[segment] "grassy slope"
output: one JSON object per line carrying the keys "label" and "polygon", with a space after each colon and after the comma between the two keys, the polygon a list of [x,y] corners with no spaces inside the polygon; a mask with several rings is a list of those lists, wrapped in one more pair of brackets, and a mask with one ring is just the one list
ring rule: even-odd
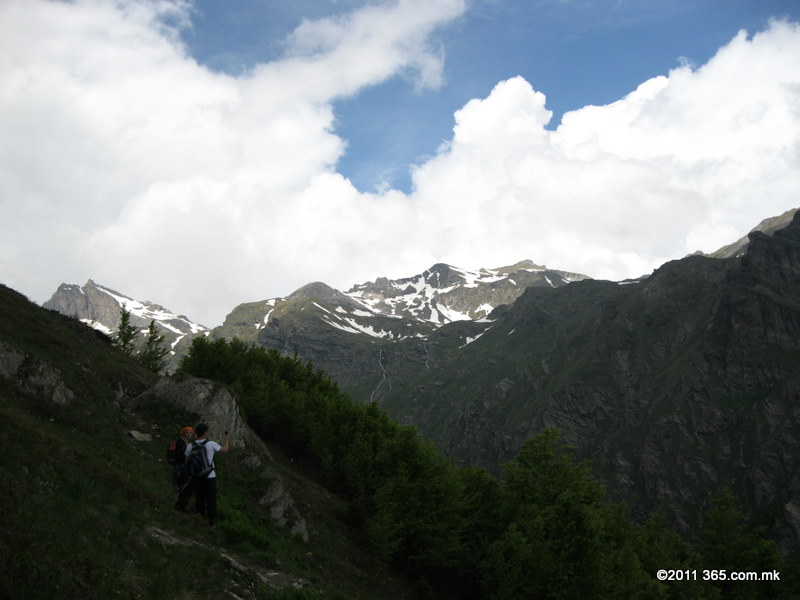
{"label": "grassy slope", "polygon": [[[225,598],[230,590],[242,597],[271,597],[267,587],[255,585],[253,577],[232,568],[228,555],[238,563],[284,573],[308,581],[327,598],[410,598],[409,586],[395,579],[360,546],[359,539],[339,521],[344,505],[273,450],[274,463],[269,465],[283,476],[309,526],[310,540],[305,544],[272,525],[257,501],[264,488],[255,471],[238,461],[235,452],[220,457],[220,524],[212,531],[196,517],[174,512],[164,455],[166,440],[181,426],[194,418],[165,406],[137,414],[120,408],[119,398],[143,391],[155,377],[109,347],[107,342],[76,321],[37,307],[18,294],[0,285],[0,340],[57,367],[76,399],[61,407],[35,393],[24,392],[14,383],[0,377],[0,437],[4,493],[0,497],[0,561],[6,568],[0,583],[0,597],[17,598],[83,597],[88,598]],[[133,429],[153,434],[153,442],[136,442],[126,433]],[[169,545],[157,537],[158,529],[172,533],[183,545]]]}

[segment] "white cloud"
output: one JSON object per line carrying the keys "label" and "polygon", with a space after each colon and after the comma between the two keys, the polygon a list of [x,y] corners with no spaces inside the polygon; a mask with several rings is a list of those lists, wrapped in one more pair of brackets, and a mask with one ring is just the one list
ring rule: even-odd
{"label": "white cloud", "polygon": [[237,78],[208,71],[187,55],[176,30],[164,21],[186,27],[190,14],[187,2],[160,0],[79,0],[69,3],[34,0],[10,0],[0,5],[0,197],[3,211],[0,274],[4,282],[45,300],[60,282],[93,278],[132,295],[144,295],[201,319],[217,322],[238,302],[262,296],[267,288],[285,294],[312,270],[326,276],[316,265],[344,268],[334,255],[352,243],[342,236],[358,233],[363,222],[358,193],[333,170],[346,145],[333,131],[332,101],[396,75],[417,71],[421,86],[440,81],[441,54],[426,43],[431,31],[462,13],[464,0],[411,0],[369,5],[344,17],[302,24],[289,39],[286,57]]}
{"label": "white cloud", "polygon": [[292,34],[286,43],[287,56],[284,60],[263,65],[255,69],[254,78],[260,84],[269,86],[273,97],[292,103],[300,97],[310,101],[327,102],[335,98],[353,95],[365,87],[378,84],[399,73],[416,72],[416,82],[421,87],[435,87],[441,84],[442,55],[439,49],[431,48],[428,39],[430,35],[438,26],[459,16],[465,9],[465,0],[397,0],[393,2],[370,5],[347,15],[312,21],[306,20]]}
{"label": "white cloud", "polygon": [[188,3],[164,0],[79,0],[69,3],[34,0],[4,0],[0,14],[0,279],[41,302],[63,281],[81,283],[89,277],[141,299],[151,299],[212,326],[238,303],[287,293],[313,279],[344,287],[381,275],[410,275],[441,259],[463,267],[498,266],[526,258],[600,277],[619,278],[640,274],[695,249],[713,250],[761,220],[797,204],[800,175],[800,33],[797,26],[779,22],[750,39],[742,33],[700,69],[685,66],[647,82],[617,103],[568,113],[556,132],[545,129],[550,117],[543,95],[521,77],[500,82],[486,98],[472,101],[456,112],[453,138],[430,160],[416,167],[411,195],[385,188],[376,194],[362,193],[335,170],[347,144],[336,134],[333,101],[400,74],[422,87],[442,85],[443,50],[430,40],[433,32],[465,11],[464,0],[404,0],[369,4],[347,15],[303,23],[286,42],[286,56],[238,77],[211,72],[188,56],[176,30],[164,21],[187,27],[191,16]]}
{"label": "white cloud", "polygon": [[453,140],[414,172],[415,194],[434,220],[441,219],[454,227],[438,240],[440,256],[456,264],[499,263],[524,255],[553,266],[578,270],[594,276],[619,278],[648,272],[665,261],[698,250],[711,251],[734,240],[764,218],[800,205],[800,27],[776,21],[768,30],[749,38],[743,31],[705,65],[694,71],[687,65],[645,82],[623,99],[606,106],[591,106],[566,114],[555,132],[544,129],[550,118],[543,96],[520,77],[499,83],[485,100],[473,100],[457,113]]}

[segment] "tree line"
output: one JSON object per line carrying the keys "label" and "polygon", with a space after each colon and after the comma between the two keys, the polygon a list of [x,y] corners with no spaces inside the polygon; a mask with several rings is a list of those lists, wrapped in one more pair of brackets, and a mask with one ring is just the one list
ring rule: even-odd
{"label": "tree line", "polygon": [[[604,488],[592,479],[588,463],[577,463],[556,430],[548,429],[526,442],[498,481],[480,468],[455,466],[412,427],[398,425],[376,404],[357,404],[323,373],[307,362],[237,340],[212,339],[196,338],[177,371],[226,384],[236,394],[248,423],[258,434],[307,466],[327,488],[348,501],[347,523],[361,531],[373,550],[400,572],[420,582],[420,597],[507,600],[594,598],[671,599],[712,598],[797,598],[797,569],[781,557],[762,529],[749,529],[729,490],[721,492],[706,515],[699,543],[692,544],[667,527],[659,514],[640,526],[627,520],[625,506],[606,501]],[[731,581],[718,574],[723,568],[728,572],[779,572],[780,581]],[[657,571],[671,572],[673,580],[659,581]]]}
{"label": "tree line", "polygon": [[165,357],[169,354],[169,350],[164,346],[164,336],[159,334],[154,320],[151,320],[141,349],[137,350],[136,345],[139,332],[131,321],[131,314],[123,303],[120,310],[120,322],[113,338],[114,345],[125,354],[136,358],[142,365],[156,373],[161,372],[166,366]]}

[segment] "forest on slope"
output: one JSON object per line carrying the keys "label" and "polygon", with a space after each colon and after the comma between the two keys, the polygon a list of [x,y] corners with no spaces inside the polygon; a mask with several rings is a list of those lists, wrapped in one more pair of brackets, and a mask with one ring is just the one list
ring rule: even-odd
{"label": "forest on slope", "polygon": [[[699,544],[691,544],[666,527],[660,515],[653,515],[643,526],[628,521],[624,504],[607,502],[604,489],[592,479],[587,463],[577,463],[555,429],[547,429],[527,441],[514,459],[507,464],[499,481],[477,467],[458,467],[442,455],[412,427],[396,425],[376,404],[356,404],[313,364],[239,341],[196,339],[181,365],[181,372],[217,380],[233,389],[251,426],[260,436],[276,444],[348,502],[346,521],[363,533],[366,542],[397,571],[420,582],[430,598],[545,598],[728,598],[795,597],[798,575],[760,530],[751,530],[728,489],[713,490],[715,498],[705,516]],[[780,581],[731,581],[727,575],[742,572],[779,575]],[[682,580],[659,582],[656,574],[663,569]]]}
{"label": "forest on slope", "polygon": [[[667,527],[659,514],[638,525],[627,519],[625,504],[609,502],[585,463],[577,462],[557,431],[547,428],[526,442],[498,480],[477,467],[453,465],[411,427],[398,425],[376,404],[357,404],[312,363],[237,341],[197,339],[175,377],[161,378],[115,348],[109,339],[69,317],[41,309],[8,288],[0,287],[0,436],[6,492],[0,498],[0,558],[6,568],[0,587],[2,597],[171,598],[187,594],[225,598],[336,599],[467,598],[797,598],[797,561],[782,557],[762,530],[752,528],[727,491],[717,489],[697,543],[689,543]],[[310,525],[307,543],[280,529],[259,504],[264,486],[251,466],[253,449],[220,458],[219,524],[210,531],[193,516],[173,512],[162,458],[166,441],[178,427],[201,417],[168,403],[141,407],[132,401],[160,384],[207,377],[233,392],[250,427],[265,440],[273,456],[262,456],[286,481]],[[734,573],[752,573],[770,580],[733,581]],[[150,439],[139,442],[127,435],[133,429],[150,432]],[[658,570],[665,570],[673,580],[659,581]]]}

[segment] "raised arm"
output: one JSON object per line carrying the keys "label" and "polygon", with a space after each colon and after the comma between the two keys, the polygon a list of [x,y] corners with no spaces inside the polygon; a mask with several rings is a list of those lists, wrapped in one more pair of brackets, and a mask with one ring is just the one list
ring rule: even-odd
{"label": "raised arm", "polygon": [[224,438],[223,442],[224,442],[220,450],[220,452],[228,452],[229,450],[229,436],[227,430],[224,434]]}

